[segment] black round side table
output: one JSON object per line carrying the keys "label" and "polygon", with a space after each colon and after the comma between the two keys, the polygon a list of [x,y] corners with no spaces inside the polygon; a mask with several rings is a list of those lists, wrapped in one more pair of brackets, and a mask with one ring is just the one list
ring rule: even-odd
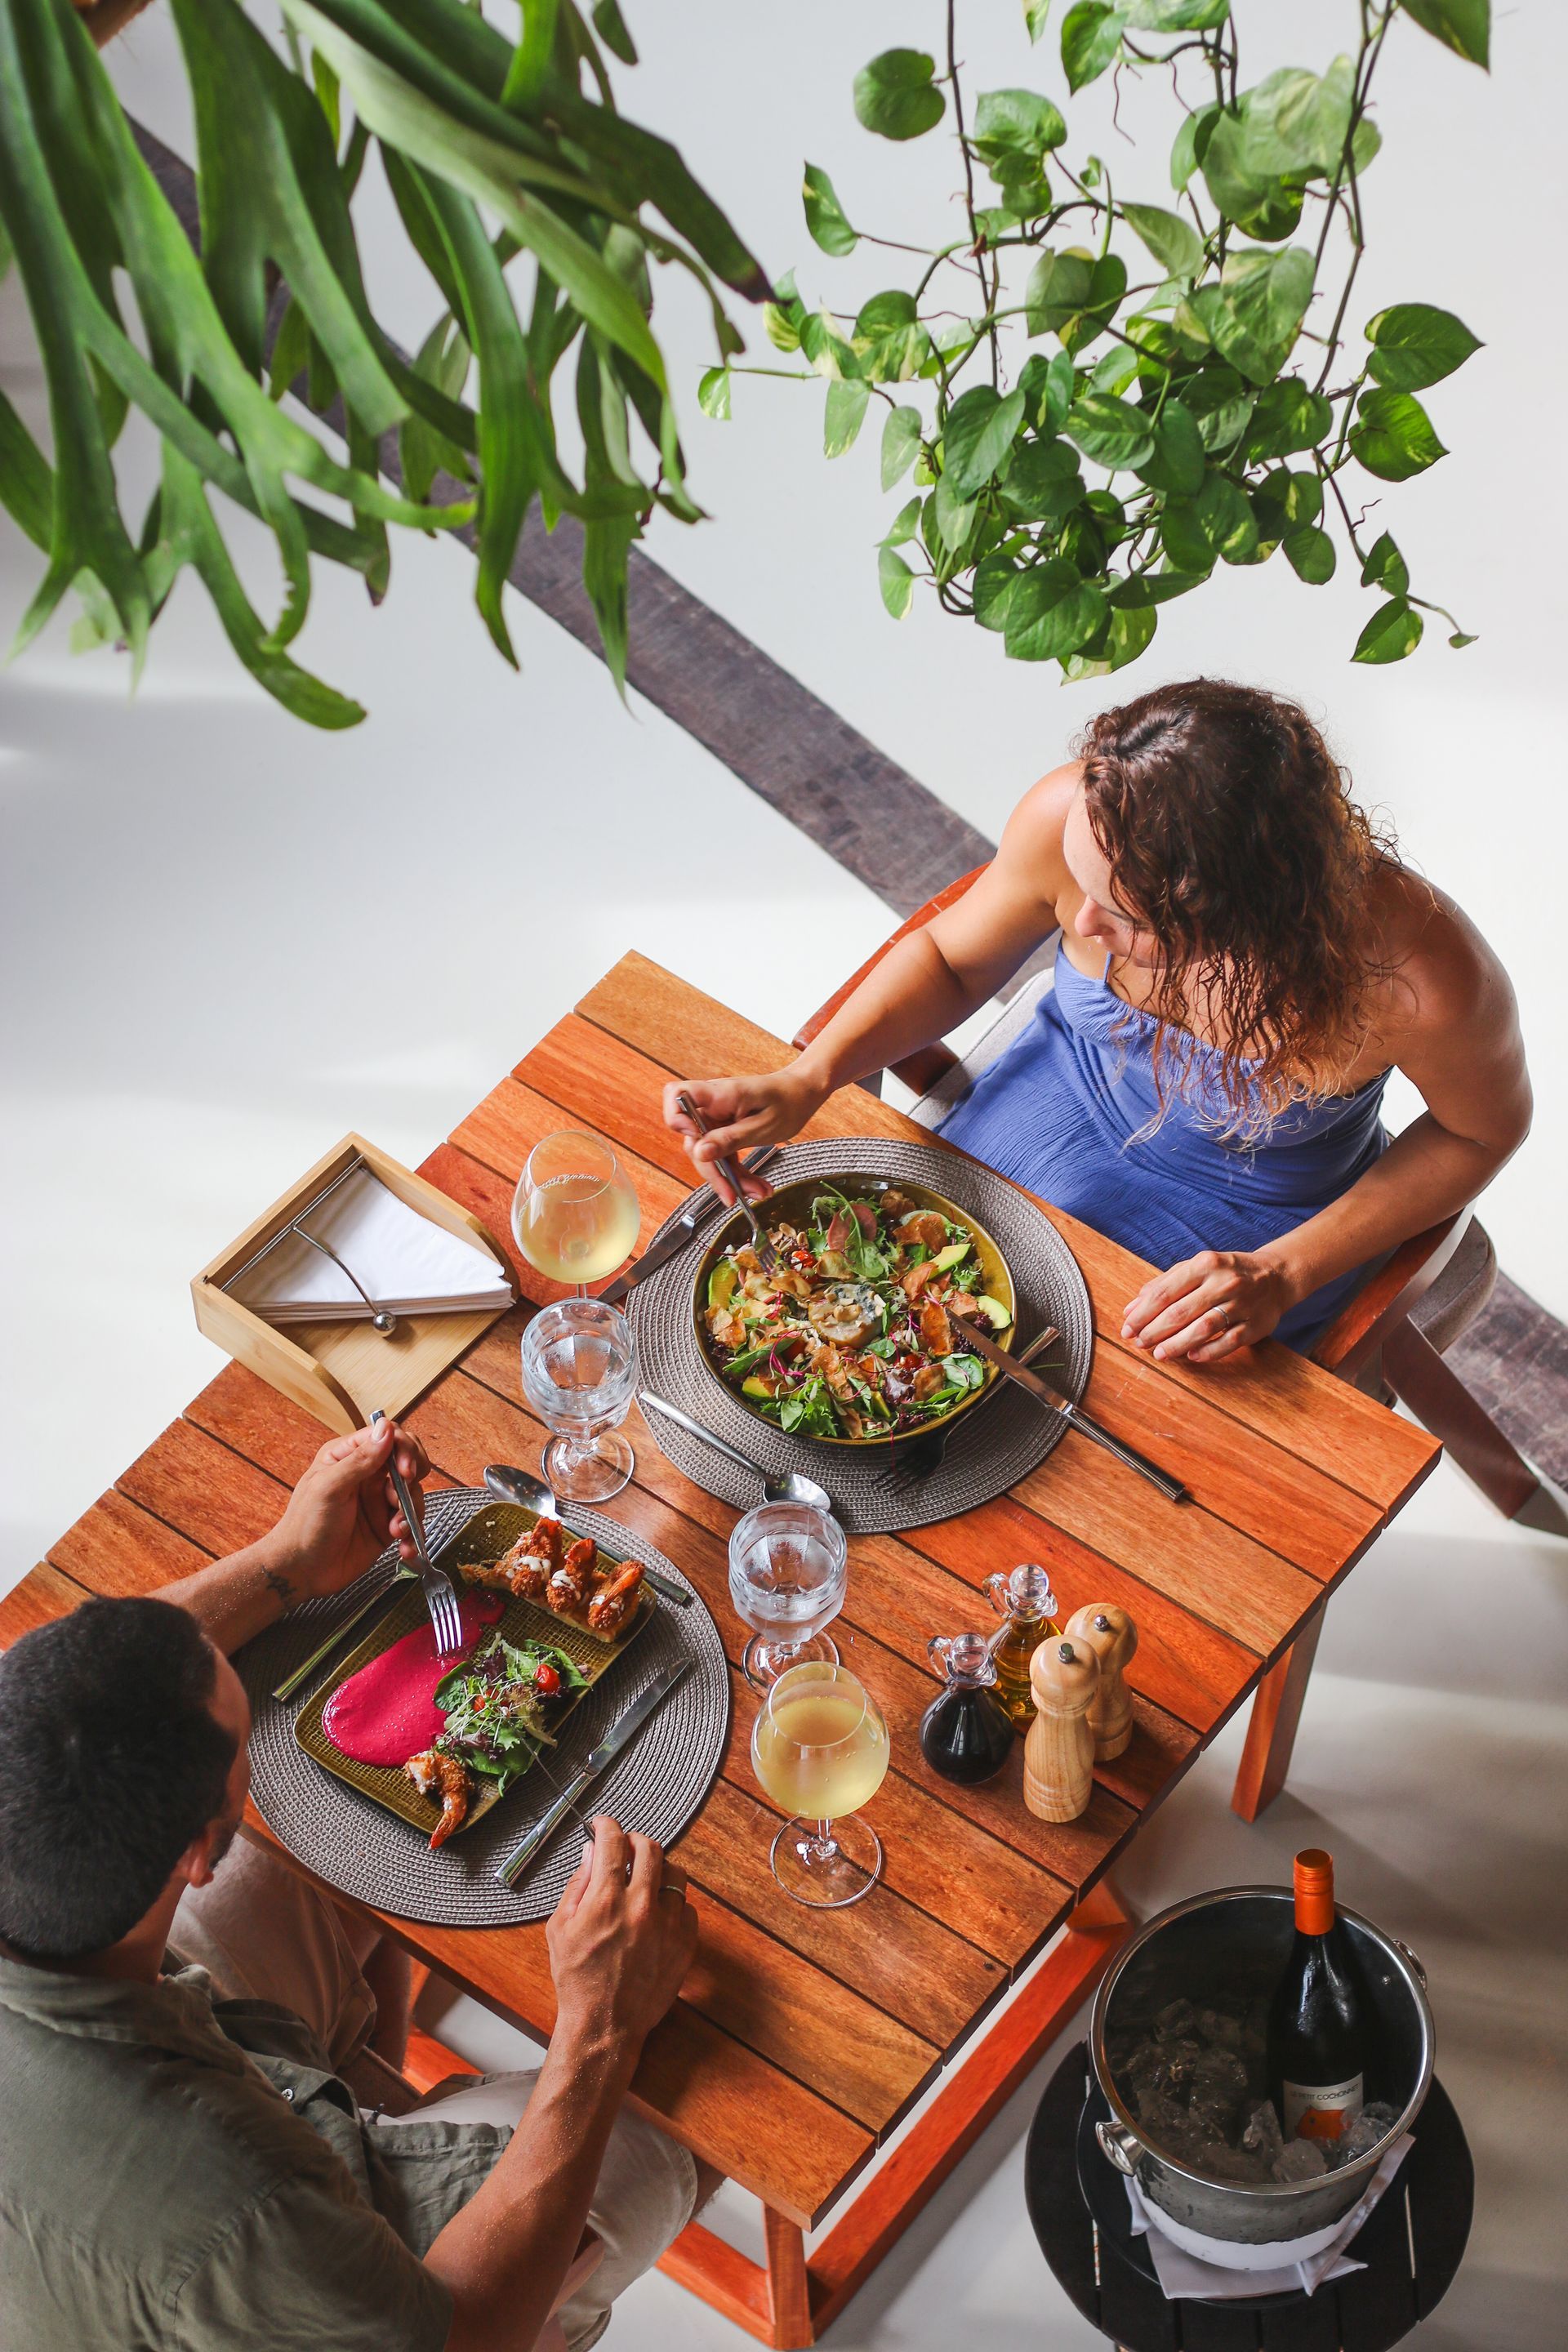
{"label": "black round side table", "polygon": [[1253,2300],[1167,2300],[1157,2283],[1143,2238],[1132,2233],[1125,2183],[1099,2150],[1092,2124],[1108,2114],[1081,2042],[1061,2064],[1045,2092],[1031,2127],[1026,2157],[1026,2194],[1036,2237],[1054,2274],[1084,2318],[1124,2352],[1385,2352],[1433,2311],[1452,2282],[1467,2244],[1473,2210],[1473,2167],[1462,2128],[1447,2094],[1434,2078],[1403,2168],[1348,2251],[1367,2267],[1308,2294],[1299,2290]]}

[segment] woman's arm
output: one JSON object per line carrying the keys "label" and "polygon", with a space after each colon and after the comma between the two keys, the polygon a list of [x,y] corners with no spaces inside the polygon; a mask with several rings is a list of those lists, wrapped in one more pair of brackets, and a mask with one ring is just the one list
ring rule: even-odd
{"label": "woman's arm", "polygon": [[1205,1252],[1152,1281],[1129,1305],[1122,1335],[1161,1357],[1182,1355],[1195,1363],[1214,1361],[1270,1333],[1289,1308],[1325,1285],[1463,1208],[1479,1193],[1523,1140],[1531,1124],[1531,1097],[1513,992],[1496,956],[1457,908],[1438,899],[1419,945],[1393,984],[1410,1008],[1389,1031],[1391,1058],[1419,1089],[1427,1107],[1342,1197],[1259,1252]]}
{"label": "woman's arm", "polygon": [[[666,1123],[682,1137],[699,1175],[728,1200],[728,1190],[712,1165],[717,1158],[786,1139],[799,1130],[834,1091],[901,1058],[946,1033],[992,996],[1058,926],[1056,905],[1068,882],[1061,850],[1062,825],[1079,777],[1077,768],[1064,768],[1041,780],[1014,812],[995,858],[962,898],[890,950],[812,1043],[781,1071],[745,1077],[673,1082],[664,1089]],[[700,1139],[675,1100],[680,1091],[689,1093],[711,1124],[710,1136]],[[760,1179],[747,1187],[760,1196],[768,1189]]]}

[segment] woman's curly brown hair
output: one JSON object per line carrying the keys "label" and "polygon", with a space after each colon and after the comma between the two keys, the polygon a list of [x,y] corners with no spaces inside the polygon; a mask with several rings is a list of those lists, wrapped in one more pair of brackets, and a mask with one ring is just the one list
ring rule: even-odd
{"label": "woman's curly brown hair", "polygon": [[1097,717],[1078,747],[1092,833],[1110,863],[1120,908],[1152,937],[1162,953],[1148,1009],[1157,1021],[1153,1068],[1162,1108],[1179,1081],[1194,1007],[1219,1034],[1217,1087],[1225,1132],[1254,1140],[1290,1100],[1336,1092],[1365,1034],[1365,998],[1383,969],[1368,957],[1366,898],[1375,871],[1394,857],[1393,839],[1373,829],[1317,729],[1299,706],[1262,689],[1202,677],[1157,688]]}

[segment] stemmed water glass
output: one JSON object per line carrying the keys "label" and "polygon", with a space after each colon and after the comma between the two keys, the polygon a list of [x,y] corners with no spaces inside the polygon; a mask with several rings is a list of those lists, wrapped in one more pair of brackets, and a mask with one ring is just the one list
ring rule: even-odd
{"label": "stemmed water glass", "polygon": [[843,1609],[847,1578],[847,1544],[843,1530],[829,1513],[802,1503],[767,1501],[748,1512],[733,1528],[729,1544],[729,1580],[731,1601],[742,1621],[753,1629],[742,1657],[742,1668],[752,1686],[763,1692],[789,1667],[807,1663],[837,1664],[839,1653],[823,1630]]}
{"label": "stemmed water glass", "polygon": [[609,1142],[592,1133],[565,1129],[542,1138],[531,1151],[517,1185],[511,1209],[512,1231],[521,1253],[534,1267],[556,1282],[574,1285],[578,1297],[586,1297],[588,1285],[612,1276],[633,1253],[640,1225],[640,1204]]}
{"label": "stemmed water glass", "polygon": [[812,1663],[791,1667],[773,1683],[752,1727],[752,1766],[763,1791],[791,1815],[773,1839],[771,1856],[774,1879],[792,1898],[811,1907],[841,1907],[863,1898],[882,1873],[882,1848],[875,1833],[857,1812],[880,1788],[889,1768],[889,1732],[880,1707],[854,1674],[842,1665]]}
{"label": "stemmed water glass", "polygon": [[635,1467],[634,1449],[620,1431],[637,1383],[637,1360],[634,1335],[626,1316],[599,1299],[574,1296],[541,1308],[525,1329],[521,1344],[522,1389],[527,1401],[554,1434],[543,1451],[542,1465],[546,1480],[558,1499],[585,1503],[602,1502],[621,1490]]}

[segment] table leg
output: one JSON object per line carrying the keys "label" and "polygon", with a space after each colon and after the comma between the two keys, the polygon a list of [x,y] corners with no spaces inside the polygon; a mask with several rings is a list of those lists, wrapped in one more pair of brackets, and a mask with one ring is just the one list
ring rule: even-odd
{"label": "table leg", "polygon": [[1253,1822],[1284,1787],[1326,1606],[1325,1602],[1307,1622],[1288,1652],[1265,1674],[1255,1693],[1245,1746],[1233,1792],[1232,1810],[1246,1822]]}
{"label": "table leg", "polygon": [[801,2231],[785,2218],[766,2210],[767,2267],[750,2262],[699,2222],[692,2222],[667,2252],[658,2266],[764,2344],[781,2348],[810,2346],[842,2310],[1028,2074],[1066,2021],[1091,1990],[1131,1927],[1129,1916],[1107,1881],[1102,1881],[1074,1908],[1064,1935],[1007,2010],[977,2042],[872,2179],[805,2262]]}
{"label": "table leg", "polygon": [[769,2209],[763,2209],[772,2325],[772,2343],[778,2352],[803,2352],[816,2342],[803,2233],[797,2225]]}

